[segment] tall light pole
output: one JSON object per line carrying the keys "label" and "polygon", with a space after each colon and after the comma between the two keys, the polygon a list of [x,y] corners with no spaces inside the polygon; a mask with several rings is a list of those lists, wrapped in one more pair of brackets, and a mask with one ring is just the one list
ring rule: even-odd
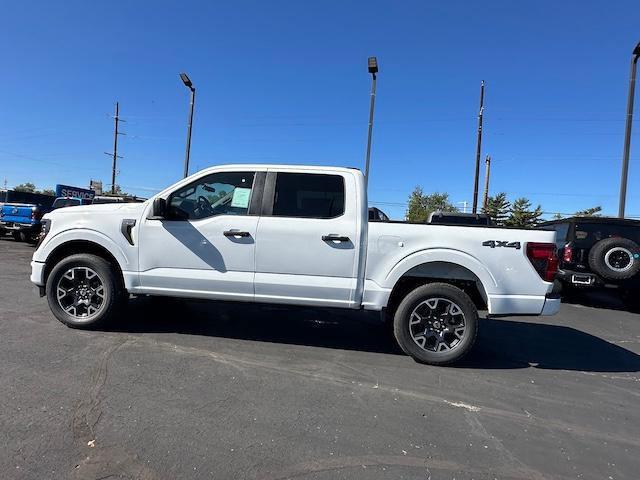
{"label": "tall light pole", "polygon": [[620,189],[619,210],[618,214],[619,218],[624,218],[625,214],[626,193],[628,174],[628,168],[630,148],[633,114],[635,83],[638,59],[640,58],[640,42],[638,42],[633,51],[631,60],[630,71],[629,89],[628,94],[625,134],[623,153],[621,181]]}
{"label": "tall light pole", "polygon": [[368,57],[368,71],[372,76],[372,82],[370,98],[370,107],[368,129],[368,137],[366,154],[365,173],[365,181],[368,186],[370,159],[374,113],[377,75],[378,71],[377,57]]}
{"label": "tall light pole", "polygon": [[190,98],[190,107],[188,127],[187,137],[185,158],[184,169],[184,177],[186,178],[188,175],[190,154],[190,150],[192,130],[192,126],[194,109],[195,93],[195,89],[191,81],[186,73],[180,73],[180,77],[185,86],[190,89],[191,93]]}
{"label": "tall light pole", "polygon": [[477,146],[474,181],[472,213],[477,213],[478,192],[480,161],[481,153],[482,131],[484,104],[484,95],[485,85],[483,79],[481,83],[480,101],[480,105],[478,117]]}

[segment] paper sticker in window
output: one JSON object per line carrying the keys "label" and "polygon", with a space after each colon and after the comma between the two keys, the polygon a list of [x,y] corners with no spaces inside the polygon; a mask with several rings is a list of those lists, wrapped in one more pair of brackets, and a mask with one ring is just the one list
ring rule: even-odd
{"label": "paper sticker in window", "polygon": [[248,208],[250,199],[251,188],[244,188],[238,187],[234,190],[231,203],[231,207],[244,208]]}

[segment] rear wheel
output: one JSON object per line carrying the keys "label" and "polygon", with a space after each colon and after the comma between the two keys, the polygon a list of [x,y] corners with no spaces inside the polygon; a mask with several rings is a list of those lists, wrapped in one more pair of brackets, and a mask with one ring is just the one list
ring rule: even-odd
{"label": "rear wheel", "polygon": [[394,316],[394,335],[401,349],[418,362],[435,365],[444,365],[458,361],[470,351],[477,337],[478,319],[477,309],[467,294],[458,288],[445,283],[433,283],[418,287],[407,295],[398,306]]}
{"label": "rear wheel", "polygon": [[53,269],[48,277],[46,285],[46,292],[49,305],[56,318],[66,325],[73,328],[94,328],[103,324],[109,320],[121,304],[121,300],[124,296],[120,287],[117,274],[111,264],[102,258],[91,254],[76,254],[68,257],[60,261]]}
{"label": "rear wheel", "polygon": [[13,233],[12,231],[12,236],[15,241],[23,241],[23,237],[24,235],[23,233],[18,231],[14,231]]}

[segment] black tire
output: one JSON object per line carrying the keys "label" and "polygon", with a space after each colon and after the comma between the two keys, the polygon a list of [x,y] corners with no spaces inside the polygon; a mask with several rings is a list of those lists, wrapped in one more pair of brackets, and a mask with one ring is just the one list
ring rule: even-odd
{"label": "black tire", "polygon": [[[460,360],[471,350],[477,337],[478,323],[478,312],[470,297],[462,290],[449,284],[441,283],[432,283],[419,287],[407,294],[398,307],[394,315],[394,336],[401,349],[418,362],[433,365],[446,365]],[[418,310],[426,305],[429,317],[421,317],[418,323],[411,323],[414,310]],[[460,314],[464,327],[461,338],[448,330],[460,324]],[[415,328],[419,330],[424,326],[428,335],[415,334]],[[456,305],[455,314],[450,314],[451,306],[447,309],[446,304]],[[435,341],[434,350],[431,350],[430,339],[437,337]],[[444,340],[449,349],[443,350],[439,349]],[[442,304],[446,311],[441,314],[437,313],[443,300]],[[419,345],[420,337],[424,338],[423,344]],[[433,307],[427,305],[428,300]],[[438,333],[443,336],[437,338]]]}
{"label": "black tire", "polygon": [[604,278],[611,280],[622,280],[630,278],[637,274],[640,270],[640,247],[632,240],[625,238],[609,238],[598,241],[591,249],[588,256],[588,263],[592,270]]}
{"label": "black tire", "polygon": [[[113,266],[103,258],[89,254],[76,254],[63,259],[57,264],[53,268],[47,279],[46,286],[46,294],[51,311],[59,321],[71,328],[92,329],[103,325],[111,319],[116,312],[123,304],[123,299],[128,296],[120,284],[118,275]],[[88,307],[83,304],[73,308],[74,315],[63,308],[61,302],[65,303],[70,299],[75,298],[73,294],[66,295],[59,301],[58,296],[58,287],[63,285],[61,280],[70,284],[69,290],[82,291],[80,287],[73,288],[73,281],[63,276],[75,268],[74,272],[90,271],[96,274],[97,279],[93,280],[92,287],[99,283],[102,288],[101,294],[102,298],[96,311],[90,312]],[[98,296],[87,293],[90,298],[91,306],[95,300],[100,300]],[[77,316],[82,314],[85,309],[86,316],[81,317]],[[84,288],[91,291],[96,288]],[[80,277],[78,281],[83,281]]]}
{"label": "black tire", "polygon": [[22,238],[21,234],[22,232],[17,231],[13,231],[12,234],[13,239],[16,241],[23,241]]}

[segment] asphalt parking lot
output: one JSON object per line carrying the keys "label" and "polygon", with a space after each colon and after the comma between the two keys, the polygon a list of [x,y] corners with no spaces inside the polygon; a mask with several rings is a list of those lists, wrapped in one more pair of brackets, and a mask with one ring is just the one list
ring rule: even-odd
{"label": "asphalt parking lot", "polygon": [[3,478],[30,479],[187,479],[334,479],[338,478],[503,479],[637,479],[640,466],[640,315],[622,310],[612,298],[587,297],[563,306],[558,316],[482,320],[477,347],[464,363],[453,368],[418,365],[395,348],[387,330],[370,319],[353,313],[134,298],[128,311],[107,331],[86,332],[66,328],[50,314],[46,301],[35,294],[28,279],[33,246],[0,238],[0,469]]}

